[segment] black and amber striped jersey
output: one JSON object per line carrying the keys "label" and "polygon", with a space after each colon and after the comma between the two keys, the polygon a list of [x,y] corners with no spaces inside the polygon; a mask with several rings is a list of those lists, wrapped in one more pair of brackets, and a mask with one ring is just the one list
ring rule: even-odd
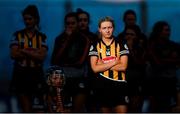
{"label": "black and amber striped jersey", "polygon": [[[46,35],[38,31],[35,31],[35,35],[34,33],[33,37],[29,38],[25,31],[25,29],[18,31],[13,34],[13,39],[12,39],[10,44],[10,48],[15,45],[18,46],[19,49],[27,49],[31,50],[36,49],[41,49],[43,47],[48,48],[46,44]],[[18,65],[32,67],[40,66],[42,65],[42,61],[35,60],[31,58],[22,58],[19,60],[15,60],[15,63],[20,64]]]}
{"label": "black and amber striped jersey", "polygon": [[[101,40],[96,43],[92,45],[91,46],[89,52],[89,56],[97,56],[99,60],[100,59],[105,63],[107,63],[112,61],[116,58],[114,57],[120,57],[120,56],[129,54],[129,51],[127,46],[125,42],[123,42],[119,43],[118,41],[114,39],[108,47],[106,44],[102,41],[104,40]],[[109,79],[111,80],[118,81],[126,81],[125,74],[125,72],[123,72],[112,70],[114,71],[110,70],[108,70],[104,72],[100,72],[99,75]]]}

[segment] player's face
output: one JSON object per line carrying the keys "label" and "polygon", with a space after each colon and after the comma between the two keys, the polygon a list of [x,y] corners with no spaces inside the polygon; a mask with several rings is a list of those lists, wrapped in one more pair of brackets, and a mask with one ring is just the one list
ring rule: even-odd
{"label": "player's face", "polygon": [[125,32],[125,38],[126,40],[135,39],[136,37],[136,33],[131,29],[127,29]]}
{"label": "player's face", "polygon": [[129,48],[132,48],[133,45],[136,38],[137,38],[136,35],[135,31],[134,31],[131,29],[127,29],[125,32],[125,38],[127,41],[127,46],[128,44]]}
{"label": "player's face", "polygon": [[59,86],[61,82],[61,80],[59,74],[53,74],[51,78],[51,80],[54,86]]}
{"label": "player's face", "polygon": [[125,21],[126,25],[135,25],[136,21],[136,17],[132,14],[127,14],[129,15],[126,15]]}
{"label": "player's face", "polygon": [[102,22],[99,28],[99,32],[101,33],[103,39],[104,38],[111,38],[112,37],[114,28],[112,22],[108,21],[103,21],[105,22]]}
{"label": "player's face", "polygon": [[25,25],[26,25],[26,28],[30,29],[35,27],[36,23],[36,19],[32,16],[28,14],[25,14],[23,17]]}
{"label": "player's face", "polygon": [[160,35],[160,37],[164,38],[169,39],[170,35],[170,30],[169,26],[164,26]]}
{"label": "player's face", "polygon": [[85,14],[79,14],[78,17],[78,23],[79,27],[81,30],[85,30],[88,29],[88,24],[89,24],[87,15]]}
{"label": "player's face", "polygon": [[72,32],[73,31],[77,29],[77,23],[78,25],[76,18],[74,17],[68,17],[66,21],[66,25],[64,26],[66,26],[66,30],[68,30]]}

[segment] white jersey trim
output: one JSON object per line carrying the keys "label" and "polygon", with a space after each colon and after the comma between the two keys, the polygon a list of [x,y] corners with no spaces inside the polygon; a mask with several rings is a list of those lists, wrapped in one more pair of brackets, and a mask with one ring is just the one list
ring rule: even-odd
{"label": "white jersey trim", "polygon": [[107,77],[101,73],[100,74],[100,75],[110,80],[114,81],[123,82],[127,83],[127,81],[125,80],[117,80]]}

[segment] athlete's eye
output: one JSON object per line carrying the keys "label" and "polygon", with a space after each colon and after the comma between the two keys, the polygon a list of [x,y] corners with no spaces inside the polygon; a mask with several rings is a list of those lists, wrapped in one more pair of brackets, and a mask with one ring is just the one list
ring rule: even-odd
{"label": "athlete's eye", "polygon": [[103,30],[107,29],[105,28],[107,27],[102,27]]}
{"label": "athlete's eye", "polygon": [[114,27],[111,26],[109,27],[108,28],[108,29],[112,29]]}

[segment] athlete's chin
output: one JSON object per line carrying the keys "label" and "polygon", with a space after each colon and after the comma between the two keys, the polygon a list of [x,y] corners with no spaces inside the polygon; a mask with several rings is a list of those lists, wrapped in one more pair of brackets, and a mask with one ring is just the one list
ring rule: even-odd
{"label": "athlete's chin", "polygon": [[109,38],[110,40],[111,36],[112,35],[106,35],[105,38]]}

